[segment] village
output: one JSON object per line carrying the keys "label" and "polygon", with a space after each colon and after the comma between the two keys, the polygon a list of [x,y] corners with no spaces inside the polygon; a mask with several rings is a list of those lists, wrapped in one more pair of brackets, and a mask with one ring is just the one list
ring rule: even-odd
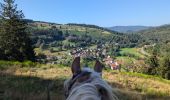
{"label": "village", "polygon": [[107,49],[85,49],[81,48],[79,49],[73,50],[68,54],[70,55],[74,57],[74,58],[79,56],[83,58],[99,58],[99,57],[104,59],[101,59],[104,63],[106,66],[104,67],[106,67],[113,70],[119,70],[120,71],[121,70],[121,66],[120,62],[116,61],[115,62],[113,58],[110,57],[112,56],[107,55],[106,50]]}
{"label": "village", "polygon": [[39,62],[53,65],[56,64],[62,64],[68,66],[70,65],[70,61],[74,58],[79,56],[84,59],[90,59],[90,61],[92,61],[96,59],[100,59],[98,60],[102,61],[106,68],[113,70],[118,70],[120,71],[121,66],[121,62],[119,62],[115,60],[108,54],[107,55],[107,51],[104,47],[102,48],[76,48],[68,51],[58,52],[47,54],[43,54],[39,55],[39,59],[38,60]]}

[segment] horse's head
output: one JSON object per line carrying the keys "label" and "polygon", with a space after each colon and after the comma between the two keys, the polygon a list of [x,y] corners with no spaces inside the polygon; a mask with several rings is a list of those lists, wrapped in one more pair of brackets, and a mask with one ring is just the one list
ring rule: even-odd
{"label": "horse's head", "polygon": [[[65,95],[67,99],[68,100],[116,100],[114,99],[110,99],[115,95],[112,95],[112,90],[111,88],[106,82],[102,80],[102,72],[103,66],[97,59],[93,70],[87,67],[83,68],[80,67],[80,57],[76,57],[73,62],[71,68],[72,74],[72,78],[69,78],[71,79],[65,81],[64,86],[65,91]],[[81,98],[83,99],[80,99]]]}

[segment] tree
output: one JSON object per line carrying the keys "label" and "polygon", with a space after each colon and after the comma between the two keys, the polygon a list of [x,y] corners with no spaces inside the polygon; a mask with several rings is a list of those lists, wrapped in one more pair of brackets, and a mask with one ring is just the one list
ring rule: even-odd
{"label": "tree", "polygon": [[147,73],[153,75],[154,75],[158,74],[158,70],[157,72],[159,65],[159,60],[158,60],[156,51],[153,51],[152,56],[151,54],[151,58],[150,56],[148,60],[149,67]]}
{"label": "tree", "polygon": [[24,15],[21,10],[17,10],[17,6],[14,2],[16,1],[14,0],[3,0],[4,2],[5,3],[0,3],[0,20],[2,21],[0,25],[0,46],[1,54],[0,56],[3,55],[3,58],[0,58],[0,59],[7,60],[14,60],[21,61],[28,60],[35,61],[35,54],[31,45],[31,40],[28,35],[26,31],[27,27],[27,25],[26,21],[23,20],[24,16]]}
{"label": "tree", "polygon": [[160,74],[163,78],[170,79],[170,55],[166,54],[168,55],[164,56],[160,63],[161,63],[160,70]]}

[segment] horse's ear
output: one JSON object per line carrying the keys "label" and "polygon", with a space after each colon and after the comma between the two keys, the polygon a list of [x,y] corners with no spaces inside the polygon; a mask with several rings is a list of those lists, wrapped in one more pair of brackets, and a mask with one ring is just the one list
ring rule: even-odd
{"label": "horse's ear", "polygon": [[73,74],[74,75],[75,75],[81,72],[80,63],[80,57],[76,57],[73,62],[72,65],[71,69]]}
{"label": "horse's ear", "polygon": [[96,60],[95,66],[94,67],[94,71],[99,72],[97,73],[102,73],[102,70],[104,66],[103,65],[100,61]]}

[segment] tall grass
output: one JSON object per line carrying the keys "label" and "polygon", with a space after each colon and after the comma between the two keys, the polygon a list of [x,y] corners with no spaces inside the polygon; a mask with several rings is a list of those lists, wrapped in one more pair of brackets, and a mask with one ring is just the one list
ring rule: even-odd
{"label": "tall grass", "polygon": [[[30,62],[16,62],[0,61],[0,64],[7,66],[4,70],[5,72],[5,69],[9,70],[10,68],[17,67],[16,70],[18,70],[13,72],[15,73],[8,73],[5,75],[0,73],[0,100],[1,100],[1,93],[3,93],[3,98],[2,100],[34,100],[46,100],[47,98],[47,88],[50,87],[50,94],[51,100],[64,100],[64,96],[63,85],[64,81],[70,77],[71,77],[71,72],[70,68],[67,67],[62,65],[39,64]],[[125,96],[120,99],[121,100],[147,100],[155,98],[163,98],[167,96],[170,96],[170,81],[161,78],[156,76],[146,75],[140,73],[124,72],[120,72],[109,70],[107,69],[103,74],[105,80],[109,82],[113,89],[118,89],[120,95]],[[135,99],[137,98],[143,98],[141,99]],[[23,71],[26,69],[28,71]],[[163,100],[164,99],[160,99],[158,100]],[[19,72],[22,71],[22,73]],[[126,97],[125,99],[123,98]]]}
{"label": "tall grass", "polygon": [[146,79],[151,79],[159,81],[170,84],[170,80],[163,79],[162,77],[158,76],[148,75],[140,73],[128,72],[121,72],[121,74],[127,75],[130,76],[134,77],[132,76]]}
{"label": "tall grass", "polygon": [[29,61],[20,62],[16,61],[2,61],[1,59],[0,64],[0,70],[4,70],[9,68],[10,67],[21,67],[19,68],[26,67],[35,67],[40,64],[38,63],[37,63]]}

